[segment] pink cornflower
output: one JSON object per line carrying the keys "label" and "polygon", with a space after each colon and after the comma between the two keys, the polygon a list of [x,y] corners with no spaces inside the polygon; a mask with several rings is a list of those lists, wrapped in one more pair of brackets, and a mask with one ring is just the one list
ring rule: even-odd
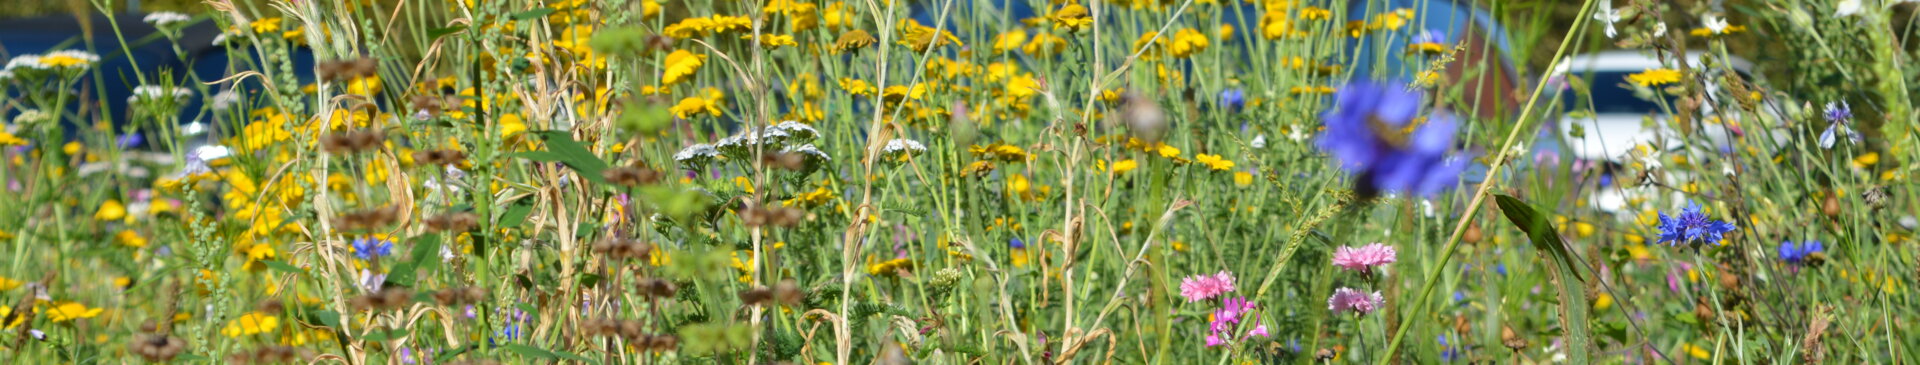
{"label": "pink cornflower", "polygon": [[1370,273],[1373,267],[1379,266],[1395,262],[1397,254],[1394,248],[1380,243],[1373,243],[1358,248],[1344,246],[1337,249],[1332,260],[1333,265],[1364,273]]}
{"label": "pink cornflower", "polygon": [[1359,315],[1365,315],[1378,309],[1384,305],[1384,297],[1377,291],[1370,294],[1350,288],[1340,288],[1328,299],[1329,309],[1336,314],[1347,312],[1353,312]]}
{"label": "pink cornflower", "polygon": [[1189,303],[1212,298],[1227,293],[1235,291],[1234,279],[1231,273],[1226,271],[1222,271],[1212,276],[1204,275],[1189,276],[1183,280],[1180,287],[1182,296],[1186,298]]}

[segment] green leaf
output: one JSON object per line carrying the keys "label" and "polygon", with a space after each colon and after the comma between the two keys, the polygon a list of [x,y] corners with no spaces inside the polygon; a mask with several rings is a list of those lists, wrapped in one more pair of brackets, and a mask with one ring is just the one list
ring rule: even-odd
{"label": "green leaf", "polygon": [[375,331],[360,336],[360,339],[368,341],[378,342],[407,335],[407,331],[403,329],[393,329],[395,330]]}
{"label": "green leaf", "polygon": [[507,344],[500,347],[510,351],[528,357],[547,359],[562,359],[580,362],[593,363],[597,364],[599,362],[573,353],[562,351],[552,351],[526,345],[518,344]]}
{"label": "green leaf", "polygon": [[573,139],[566,131],[551,130],[531,132],[545,140],[546,150],[520,152],[509,155],[513,157],[543,162],[560,162],[573,169],[582,177],[597,184],[607,185],[601,172],[608,168],[608,164],[596,156],[587,148],[579,142]]}
{"label": "green leaf", "polygon": [[261,260],[260,262],[269,268],[278,271],[297,274],[307,274],[304,270],[289,264],[275,260]]}
{"label": "green leaf", "polygon": [[545,16],[555,12],[555,9],[549,8],[541,8],[532,10],[515,13],[510,16],[511,19],[518,21],[531,19]]}
{"label": "green leaf", "polygon": [[462,24],[447,27],[431,29],[428,33],[428,39],[433,39],[450,34],[457,33],[466,29],[467,25]]}
{"label": "green leaf", "polygon": [[311,316],[320,322],[321,325],[334,328],[339,328],[339,314],[340,313],[328,310],[320,310],[311,312]]}
{"label": "green leaf", "polygon": [[548,351],[559,358],[581,362],[598,364],[598,361],[573,353],[564,351],[554,350]]}
{"label": "green leaf", "polygon": [[1537,251],[1549,257],[1542,261],[1550,266],[1547,271],[1554,276],[1560,296],[1561,327],[1567,332],[1569,343],[1569,359],[1576,365],[1587,364],[1590,359],[1589,349],[1592,345],[1589,315],[1590,306],[1586,297],[1585,280],[1578,269],[1580,264],[1547,218],[1520,199],[1505,195],[1495,195],[1496,202],[1507,219],[1527,234]]}
{"label": "green leaf", "polygon": [[431,265],[438,262],[438,253],[440,246],[440,239],[438,235],[434,234],[424,234],[414,238],[414,243],[409,260],[414,266]]}
{"label": "green leaf", "polygon": [[470,345],[460,347],[444,353],[435,358],[434,363],[446,363],[458,356],[471,350],[477,346],[477,344],[468,344]]}
{"label": "green leaf", "polygon": [[517,227],[525,223],[526,219],[531,212],[532,206],[529,202],[520,201],[508,206],[499,219],[497,227]]}

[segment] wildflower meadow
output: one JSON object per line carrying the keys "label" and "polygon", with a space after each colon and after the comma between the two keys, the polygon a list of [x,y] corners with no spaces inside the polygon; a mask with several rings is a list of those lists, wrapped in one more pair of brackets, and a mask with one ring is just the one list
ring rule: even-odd
{"label": "wildflower meadow", "polygon": [[1311,363],[1906,364],[1920,359],[1920,247],[1915,175],[1920,162],[1920,0],[26,0],[0,24],[0,358],[12,363],[667,364],[1307,364]]}

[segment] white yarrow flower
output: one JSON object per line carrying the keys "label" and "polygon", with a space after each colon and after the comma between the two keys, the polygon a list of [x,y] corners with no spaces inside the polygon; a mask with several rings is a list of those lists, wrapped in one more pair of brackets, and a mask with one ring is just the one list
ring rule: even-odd
{"label": "white yarrow flower", "polygon": [[176,12],[163,12],[148,13],[143,19],[144,22],[151,24],[157,27],[165,27],[189,21],[191,17],[185,14]]}
{"label": "white yarrow flower", "polygon": [[166,100],[170,98],[178,102],[184,102],[194,94],[190,89],[179,87],[167,87],[155,85],[141,85],[132,90],[132,95],[127,98],[129,103],[144,101],[150,102]]}

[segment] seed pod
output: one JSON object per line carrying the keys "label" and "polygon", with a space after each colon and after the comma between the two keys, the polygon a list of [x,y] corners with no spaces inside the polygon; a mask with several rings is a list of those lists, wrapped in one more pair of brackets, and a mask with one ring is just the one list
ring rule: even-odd
{"label": "seed pod", "polygon": [[1826,196],[1821,205],[1822,212],[1830,218],[1837,218],[1841,211],[1841,204],[1836,194],[1830,193],[1825,195]]}
{"label": "seed pod", "polygon": [[1470,323],[1466,316],[1462,315],[1455,315],[1454,331],[1459,335],[1464,337],[1471,332],[1471,328]]}
{"label": "seed pod", "polygon": [[1884,187],[1876,186],[1869,188],[1860,195],[1862,199],[1872,210],[1878,210],[1886,206],[1890,198]]}
{"label": "seed pod", "polygon": [[1461,237],[1463,241],[1470,244],[1478,244],[1483,238],[1483,233],[1477,223],[1470,223],[1466,230]]}
{"label": "seed pod", "polygon": [[1700,323],[1711,323],[1716,317],[1716,312],[1707,303],[1704,298],[1696,301],[1695,314]]}
{"label": "seed pod", "polygon": [[129,344],[129,351],[149,362],[165,362],[171,360],[184,350],[185,342],[179,338],[161,334],[142,334],[135,337],[134,341]]}
{"label": "seed pod", "polygon": [[280,300],[274,299],[270,299],[259,303],[256,307],[256,311],[268,313],[275,313],[282,312],[284,308],[283,304]]}
{"label": "seed pod", "polygon": [[764,287],[760,287],[741,291],[737,294],[743,305],[750,306],[760,305],[772,299],[773,295],[772,290]]}
{"label": "seed pod", "polygon": [[775,300],[783,304],[791,306],[799,305],[806,296],[806,292],[802,289],[794,279],[789,278],[782,280],[773,287],[773,295]]}
{"label": "seed pod", "polygon": [[669,351],[674,349],[677,347],[678,341],[677,337],[670,335],[657,335],[649,338],[648,345],[651,348],[656,351]]}
{"label": "seed pod", "polygon": [[1519,335],[1512,327],[1503,325],[1501,332],[1501,340],[1503,345],[1513,351],[1518,352],[1524,350],[1529,344],[1527,340]]}

